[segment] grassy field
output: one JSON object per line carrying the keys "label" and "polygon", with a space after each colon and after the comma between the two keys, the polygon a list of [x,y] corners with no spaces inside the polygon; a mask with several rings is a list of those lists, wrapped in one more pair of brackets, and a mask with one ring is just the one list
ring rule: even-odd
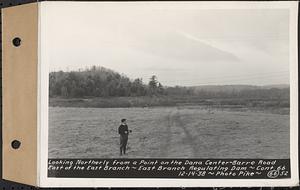
{"label": "grassy field", "polygon": [[127,118],[129,127],[133,131],[129,137],[129,145],[128,155],[122,157],[137,158],[137,157],[146,158],[255,158],[289,158],[289,115],[267,113],[248,111],[208,109],[198,106],[183,106],[179,107],[128,108],[81,108],[49,107],[49,158],[112,158],[119,157],[119,137],[117,131],[121,118]]}

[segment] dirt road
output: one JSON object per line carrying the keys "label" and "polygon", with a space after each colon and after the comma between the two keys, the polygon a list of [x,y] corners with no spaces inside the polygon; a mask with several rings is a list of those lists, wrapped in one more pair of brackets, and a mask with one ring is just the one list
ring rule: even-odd
{"label": "dirt road", "polygon": [[196,107],[161,107],[157,108],[51,108],[49,113],[49,158],[114,158],[119,157],[119,137],[117,130],[120,123],[119,118],[127,118],[129,127],[133,132],[130,134],[128,144],[129,149],[126,158],[289,158],[289,116],[285,115],[246,111],[248,112],[214,110],[210,111]]}
{"label": "dirt road", "polygon": [[198,150],[199,148],[199,139],[196,138],[197,134],[197,132],[193,134],[193,132],[185,126],[182,120],[181,121],[181,116],[179,110],[177,109],[178,110],[171,111],[167,117],[166,133],[166,137],[164,139],[165,141],[162,146],[161,151],[161,156],[164,157],[174,157],[178,156],[179,153],[181,157],[185,157],[189,158],[193,157],[197,157],[200,155]]}
{"label": "dirt road", "polygon": [[[270,114],[260,114],[218,111],[208,112],[203,112],[197,115],[195,114],[188,113],[183,109],[178,108],[175,110],[171,111],[167,117],[167,121],[164,142],[160,152],[162,157],[172,157],[195,158],[203,158],[226,157],[231,158],[234,156],[240,158],[254,157],[257,158],[271,158],[271,155],[275,157],[285,158],[288,157],[288,146],[289,142],[288,127],[288,122],[282,119],[286,116]],[[249,116],[253,117],[251,121],[249,120]],[[275,152],[282,153],[276,155]]]}

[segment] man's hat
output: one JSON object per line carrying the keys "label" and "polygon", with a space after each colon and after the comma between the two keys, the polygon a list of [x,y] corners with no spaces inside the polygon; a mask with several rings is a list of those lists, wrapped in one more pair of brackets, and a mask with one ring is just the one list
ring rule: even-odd
{"label": "man's hat", "polygon": [[127,120],[125,119],[121,119],[121,122],[125,122]]}

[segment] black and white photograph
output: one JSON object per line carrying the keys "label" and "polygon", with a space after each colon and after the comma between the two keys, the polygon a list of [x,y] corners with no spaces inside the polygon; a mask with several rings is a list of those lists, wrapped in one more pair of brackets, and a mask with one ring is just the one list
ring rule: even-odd
{"label": "black and white photograph", "polygon": [[[200,187],[244,186],[291,185],[298,184],[298,137],[297,44],[297,3],[271,2],[136,2],[42,2],[40,8],[40,47],[40,88],[41,109],[40,122],[41,146],[40,163],[43,186],[73,186],[77,185],[92,187],[96,185],[103,187]],[[123,179],[124,183],[114,184],[119,179]]]}
{"label": "black and white photograph", "polygon": [[298,1],[120,1],[42,1],[9,7],[3,10],[3,93],[3,179],[31,185],[41,188],[83,188],[139,188],[143,187],[162,188],[179,188],[268,187],[288,187],[299,186],[298,129]]}
{"label": "black and white photograph", "polygon": [[47,34],[50,53],[49,94],[49,158],[265,158],[290,159],[290,90],[289,59],[289,9],[199,9],[195,8],[181,9],[174,7],[146,6],[135,4],[123,7],[87,6],[83,14],[76,14],[80,7],[76,6],[69,7],[71,14],[61,17],[63,9],[57,8],[49,24],[60,30],[52,30]]}

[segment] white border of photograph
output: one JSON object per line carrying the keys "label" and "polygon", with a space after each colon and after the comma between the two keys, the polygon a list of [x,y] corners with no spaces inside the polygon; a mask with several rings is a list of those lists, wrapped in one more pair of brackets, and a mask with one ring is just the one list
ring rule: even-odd
{"label": "white border of photograph", "polygon": [[[38,175],[39,177],[38,182],[41,187],[240,187],[285,186],[293,186],[298,185],[299,180],[298,171],[298,73],[297,40],[297,26],[298,4],[296,1],[292,2],[276,2],[271,2],[43,2],[39,3],[39,24],[40,22],[39,33],[39,55],[38,110],[38,130],[39,137],[38,140]],[[289,39],[290,45],[290,131],[290,149],[291,175],[291,179],[154,179],[150,178],[142,179],[132,178],[128,179],[122,178],[99,178],[95,179],[87,178],[47,178],[48,152],[48,91],[49,83],[48,79],[50,59],[47,54],[48,46],[47,31],[48,33],[47,19],[51,18],[51,15],[48,15],[46,10],[48,5],[63,6],[67,7],[74,3],[81,3],[83,7],[88,3],[104,3],[113,6],[118,6],[118,4],[131,4],[138,3],[147,6],[167,6],[170,4],[177,6],[183,9],[195,9],[195,5],[201,9],[290,9],[290,35]]]}

